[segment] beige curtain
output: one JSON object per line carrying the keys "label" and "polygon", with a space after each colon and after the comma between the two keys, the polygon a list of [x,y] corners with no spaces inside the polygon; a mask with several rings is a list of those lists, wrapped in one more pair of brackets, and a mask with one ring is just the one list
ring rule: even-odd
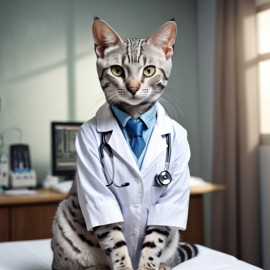
{"label": "beige curtain", "polygon": [[213,195],[212,230],[212,243],[214,248],[233,255],[252,264],[260,265],[260,234],[259,229],[260,221],[258,156],[259,134],[258,100],[256,58],[256,44],[255,29],[256,25],[254,0],[217,0],[216,60],[215,106],[214,139],[214,155],[213,174],[214,182],[225,185],[226,191]]}

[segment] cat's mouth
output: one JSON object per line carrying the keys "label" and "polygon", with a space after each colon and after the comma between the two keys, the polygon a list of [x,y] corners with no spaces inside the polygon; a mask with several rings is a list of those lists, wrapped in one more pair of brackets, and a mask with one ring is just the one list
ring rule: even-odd
{"label": "cat's mouth", "polygon": [[138,94],[138,93],[134,95],[130,95],[127,97],[127,101],[128,100],[132,102],[141,102],[145,100],[148,96],[149,95],[143,94]]}
{"label": "cat's mouth", "polygon": [[129,98],[125,99],[125,102],[130,104],[131,105],[138,105],[144,100],[136,96],[130,96],[132,97],[127,97]]}
{"label": "cat's mouth", "polygon": [[124,103],[131,106],[137,106],[149,99],[150,93],[150,89],[148,88],[144,88],[140,89],[135,92],[129,91],[127,89],[121,88],[119,89],[118,90],[118,95],[119,101],[120,103]]}

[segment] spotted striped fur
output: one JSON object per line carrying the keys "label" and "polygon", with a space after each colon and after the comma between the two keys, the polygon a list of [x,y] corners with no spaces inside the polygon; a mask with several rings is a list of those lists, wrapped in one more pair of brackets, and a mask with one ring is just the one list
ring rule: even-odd
{"label": "spotted striped fur", "polygon": [[196,246],[192,244],[180,243],[180,238],[178,230],[163,226],[152,226],[147,228],[144,242],[142,247],[141,258],[139,264],[139,269],[156,269],[162,265],[167,268],[170,268],[179,264],[182,262],[194,257],[198,254],[198,250]]}
{"label": "spotted striped fur", "polygon": [[[97,68],[100,81],[108,103],[117,106],[135,118],[139,116],[150,108],[159,99],[167,84],[171,69],[171,57],[176,36],[176,24],[172,21],[166,23],[148,39],[130,39],[122,40],[114,30],[102,20],[96,19],[93,25],[93,33],[97,58]],[[91,231],[87,231],[86,226],[79,203],[75,181],[70,192],[65,200],[59,206],[53,222],[53,235],[51,244],[54,256],[52,266],[52,270],[76,270],[89,269],[93,270],[118,269],[129,270],[133,269],[124,234],[119,224],[112,224],[96,227]],[[152,226],[146,228],[144,241],[141,250],[140,260],[136,263],[139,270],[168,270],[180,263],[197,255],[197,246],[188,244],[180,243],[178,229],[161,226]]]}
{"label": "spotted striped fur", "polygon": [[[85,223],[79,205],[75,182],[67,198],[59,205],[53,224],[53,236],[51,245],[54,254],[52,270],[75,270],[90,269],[94,270],[113,269],[132,269],[132,265],[129,256],[125,239],[119,224],[111,224],[104,226],[97,227],[91,232],[87,231]],[[169,269],[176,265],[197,255],[198,251],[196,245],[180,243],[178,230],[160,226],[158,227],[151,226],[147,228],[141,254],[141,258],[139,264],[139,269]]]}
{"label": "spotted striped fur", "polygon": [[[137,118],[156,103],[166,87],[171,70],[172,64],[171,57],[177,29],[170,26],[176,24],[171,21],[163,26],[164,29],[159,30],[148,39],[127,39],[123,40],[104,22],[100,20],[96,20],[94,24],[93,30],[96,47],[97,61],[97,70],[101,85],[106,97],[107,102],[112,105],[116,105],[134,118]],[[115,75],[112,71],[113,66],[120,69],[122,74]],[[155,68],[154,74],[150,76],[146,73],[148,68]]]}

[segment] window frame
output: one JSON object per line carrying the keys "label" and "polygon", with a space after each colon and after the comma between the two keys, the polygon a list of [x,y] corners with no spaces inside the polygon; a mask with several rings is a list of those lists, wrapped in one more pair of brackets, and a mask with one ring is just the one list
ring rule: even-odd
{"label": "window frame", "polygon": [[[260,133],[260,144],[263,145],[270,145],[270,133]],[[270,60],[270,52],[262,54],[258,54],[260,53],[258,51],[257,58],[257,68],[261,62],[268,60]],[[256,15],[261,12],[268,10],[270,10],[270,0],[269,2],[259,5],[256,6]],[[258,88],[260,92],[260,87],[259,82],[258,80]],[[258,67],[258,72],[259,72],[259,68]],[[258,30],[258,28],[255,29]],[[261,119],[261,116],[260,117]]]}

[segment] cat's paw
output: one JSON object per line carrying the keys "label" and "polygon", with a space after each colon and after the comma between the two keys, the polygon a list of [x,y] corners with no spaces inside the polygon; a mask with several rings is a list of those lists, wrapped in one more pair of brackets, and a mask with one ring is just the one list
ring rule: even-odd
{"label": "cat's paw", "polygon": [[171,267],[168,265],[164,264],[160,264],[159,269],[160,270],[171,270]]}

